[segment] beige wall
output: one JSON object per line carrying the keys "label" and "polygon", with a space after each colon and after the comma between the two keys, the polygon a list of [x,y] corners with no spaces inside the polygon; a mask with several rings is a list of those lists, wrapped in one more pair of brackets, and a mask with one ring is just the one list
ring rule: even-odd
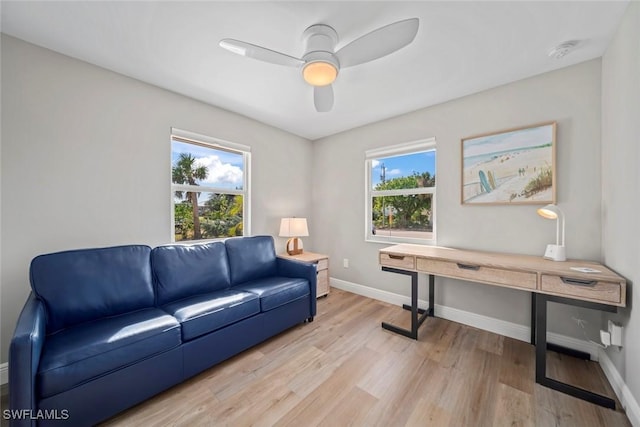
{"label": "beige wall", "polygon": [[[314,250],[330,254],[332,261],[331,277],[393,293],[409,294],[406,278],[382,272],[377,263],[377,251],[385,245],[364,242],[364,150],[431,137],[437,139],[437,244],[444,246],[543,255],[546,244],[555,241],[555,223],[537,216],[535,206],[472,206],[460,204],[461,138],[483,133],[548,121],[558,121],[557,150],[558,202],[567,216],[567,256],[599,260],[601,247],[600,186],[600,59],[541,75],[322,139],[314,143],[313,201],[314,223],[310,232],[314,239]],[[524,292],[439,278],[436,283],[436,304],[527,326],[530,322],[530,295]],[[551,331],[583,339],[582,332],[571,318],[577,316],[586,319],[595,340],[600,323],[600,313],[552,304],[549,322]],[[342,268],[343,258],[350,259],[350,268]],[[421,296],[427,300],[424,284]]]}
{"label": "beige wall", "polygon": [[610,348],[607,353],[635,399],[635,407],[626,410],[631,420],[640,425],[640,342],[640,293],[637,288],[640,284],[640,227],[637,222],[640,209],[640,175],[638,171],[640,158],[640,2],[631,2],[614,38],[603,57],[602,88],[602,212],[603,220],[602,235],[604,259],[608,265],[621,274],[630,282],[630,295],[628,307],[612,318],[624,326],[622,349]]}
{"label": "beige wall", "polygon": [[29,292],[28,269],[30,260],[38,254],[67,249],[133,243],[156,245],[170,242],[170,128],[175,127],[247,145],[252,148],[252,234],[277,234],[281,216],[309,216],[310,210],[311,142],[246,118],[26,43],[2,34],[2,130],[1,198],[2,208],[1,265],[2,345],[1,362],[6,362],[8,346],[18,314]]}

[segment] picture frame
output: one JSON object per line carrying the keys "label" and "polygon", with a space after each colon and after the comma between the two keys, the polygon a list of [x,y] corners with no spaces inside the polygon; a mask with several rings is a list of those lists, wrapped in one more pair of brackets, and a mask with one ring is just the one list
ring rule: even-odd
{"label": "picture frame", "polygon": [[556,202],[556,121],[536,124],[468,137],[461,140],[461,203],[465,205],[495,205],[548,204]]}

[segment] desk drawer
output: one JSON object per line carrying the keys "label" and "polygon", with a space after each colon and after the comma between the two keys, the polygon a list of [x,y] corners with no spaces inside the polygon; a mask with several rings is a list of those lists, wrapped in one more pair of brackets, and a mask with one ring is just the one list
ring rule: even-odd
{"label": "desk drawer", "polygon": [[612,282],[606,282],[594,280],[572,278],[568,276],[556,276],[543,274],[541,277],[541,291],[571,297],[584,300],[589,300],[597,302],[607,302],[619,304],[621,301],[621,287],[620,283]]}
{"label": "desk drawer", "polygon": [[417,270],[431,274],[480,282],[510,287],[531,289],[535,290],[537,287],[537,278],[536,273],[532,272],[517,271],[462,263],[422,258],[417,258]]}
{"label": "desk drawer", "polygon": [[393,267],[402,269],[415,270],[415,256],[398,255],[382,253],[380,256],[380,264],[384,266]]}

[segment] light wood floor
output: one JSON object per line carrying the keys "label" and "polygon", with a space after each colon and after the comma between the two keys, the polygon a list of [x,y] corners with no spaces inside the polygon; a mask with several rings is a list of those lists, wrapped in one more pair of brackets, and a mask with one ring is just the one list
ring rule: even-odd
{"label": "light wood floor", "polygon": [[[409,313],[398,307],[335,289],[328,297],[318,300],[318,314],[314,322],[300,325],[201,374],[106,422],[105,426],[197,425],[262,426],[404,426],[630,426],[629,421],[621,410],[609,410],[534,384],[534,348],[529,344],[438,318],[431,318],[421,327],[419,341],[413,341],[382,329],[379,324],[384,320],[400,325],[409,323]],[[549,352],[547,375],[609,396],[615,397],[598,364]]]}

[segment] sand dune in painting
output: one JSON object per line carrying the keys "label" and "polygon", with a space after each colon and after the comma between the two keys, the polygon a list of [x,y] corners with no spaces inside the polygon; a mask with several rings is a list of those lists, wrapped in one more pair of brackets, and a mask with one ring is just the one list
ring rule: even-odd
{"label": "sand dune in painting", "polygon": [[[543,200],[552,200],[552,187],[550,186],[543,190],[527,195],[525,190],[531,181],[537,178],[540,174],[550,170],[552,166],[549,161],[552,157],[552,146],[534,147],[497,155],[490,159],[464,168],[463,175],[463,198],[465,202],[476,203],[510,202],[523,202]],[[493,175],[492,184],[489,193],[483,186],[480,179],[480,171],[483,171],[486,176]]]}

